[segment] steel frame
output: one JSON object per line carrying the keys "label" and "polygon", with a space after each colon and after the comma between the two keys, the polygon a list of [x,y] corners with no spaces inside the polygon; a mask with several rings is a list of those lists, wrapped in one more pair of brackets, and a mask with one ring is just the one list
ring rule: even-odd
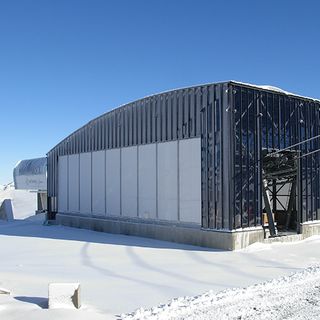
{"label": "steel frame", "polygon": [[[295,144],[299,144],[292,149],[300,153],[301,157],[299,161],[296,196],[296,205],[298,209],[298,222],[302,222],[320,219],[320,153],[314,151],[319,150],[320,139],[314,139],[303,144],[299,143],[307,139],[318,135],[320,126],[320,108],[319,101],[289,95],[279,92],[264,90],[249,86],[233,84],[232,88],[234,97],[232,107],[235,116],[234,131],[234,148],[233,152],[235,161],[234,170],[235,196],[233,204],[234,216],[234,228],[257,226],[261,224],[262,203],[261,176],[262,167],[261,162],[262,148],[282,149]],[[275,181],[269,187],[273,197],[273,210],[275,210],[278,190]],[[291,198],[290,206],[294,205]],[[249,208],[253,208],[251,213]]]}

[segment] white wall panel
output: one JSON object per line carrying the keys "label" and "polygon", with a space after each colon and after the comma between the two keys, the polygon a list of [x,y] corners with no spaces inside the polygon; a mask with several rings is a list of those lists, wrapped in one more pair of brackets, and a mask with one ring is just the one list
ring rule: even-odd
{"label": "white wall panel", "polygon": [[166,220],[178,220],[178,178],[177,165],[178,161],[177,156],[177,140],[172,142],[160,143],[158,145],[158,218]]}
{"label": "white wall panel", "polygon": [[67,212],[68,206],[68,156],[60,156],[58,160],[58,211],[61,212]]}
{"label": "white wall panel", "polygon": [[179,194],[180,206],[179,216],[181,221],[186,222],[193,222],[201,225],[201,142],[200,138],[193,138],[195,139],[179,140]]}
{"label": "white wall panel", "polygon": [[79,212],[79,154],[74,154],[76,155],[69,155],[68,162],[69,160],[68,167],[68,204],[69,202],[68,212],[77,213]]}
{"label": "white wall panel", "polygon": [[120,149],[106,150],[106,199],[107,215],[120,215],[120,192],[121,194],[120,185]]}
{"label": "white wall panel", "polygon": [[105,155],[105,151],[92,152],[92,213],[96,215],[105,215],[105,200],[106,196],[105,185],[106,174]]}
{"label": "white wall panel", "polygon": [[137,217],[137,147],[135,146],[133,147],[123,148],[121,152],[122,152],[121,157],[121,200],[122,216]]}
{"label": "white wall panel", "polygon": [[91,153],[81,153],[80,156],[80,213],[85,214],[91,214],[91,160]]}
{"label": "white wall panel", "polygon": [[138,173],[139,207],[139,217],[144,218],[156,218],[156,171],[156,144],[149,144],[149,145],[138,146],[139,158]]}

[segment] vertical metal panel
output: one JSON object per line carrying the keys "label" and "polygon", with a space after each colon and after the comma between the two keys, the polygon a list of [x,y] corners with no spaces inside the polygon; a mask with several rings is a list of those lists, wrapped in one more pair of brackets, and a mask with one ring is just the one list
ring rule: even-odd
{"label": "vertical metal panel", "polygon": [[125,143],[125,119],[126,107],[124,107],[121,109],[120,116],[120,123],[119,121],[120,126],[119,130],[120,138],[120,143],[119,147],[124,147]]}
{"label": "vertical metal panel", "polygon": [[122,113],[123,113],[122,109],[118,109],[116,113],[117,117],[117,124],[116,122],[117,128],[117,139],[116,146],[117,148],[121,147],[122,143],[121,135],[122,125]]}
{"label": "vertical metal panel", "polygon": [[91,200],[92,188],[91,183],[92,185],[91,164],[91,153],[87,152],[88,153],[81,153],[80,156],[80,213],[83,214],[91,214]]}
{"label": "vertical metal panel", "polygon": [[156,141],[161,141],[161,103],[160,96],[156,96],[155,99],[156,106],[155,110],[156,114]]}
{"label": "vertical metal panel", "polygon": [[127,147],[133,144],[133,122],[132,109],[133,111],[132,105],[129,105],[128,108],[128,138],[127,137],[128,141]]}
{"label": "vertical metal panel", "polygon": [[193,138],[179,141],[179,183],[180,221],[201,224],[201,138]]}
{"label": "vertical metal panel", "polygon": [[139,101],[137,104],[137,111],[136,109],[137,115],[137,143],[138,145],[142,144],[142,120],[141,118],[142,114],[141,109],[141,105]]}
{"label": "vertical metal panel", "polygon": [[208,134],[207,121],[208,117],[207,113],[208,107],[207,105],[203,105],[201,109],[201,114],[200,112],[201,118],[200,124],[201,132],[201,154],[200,152],[202,169],[201,172],[201,187],[202,201],[201,206],[202,210],[201,221],[202,227],[207,228],[209,227],[209,197],[208,192],[209,194],[208,185]]}
{"label": "vertical metal panel", "polygon": [[141,144],[146,144],[147,139],[146,138],[146,131],[147,125],[146,120],[146,107],[145,102],[143,99],[141,102]]}
{"label": "vertical metal panel", "polygon": [[89,136],[90,138],[89,131],[89,125],[88,125],[86,126],[85,127],[85,152],[88,152],[89,150]]}
{"label": "vertical metal panel", "polygon": [[99,140],[98,144],[98,148],[97,151],[102,150],[103,148],[103,141],[104,137],[103,130],[103,123],[101,118],[98,118],[98,142]]}
{"label": "vertical metal panel", "polygon": [[94,121],[93,125],[94,129],[94,141],[95,141],[94,145],[94,149],[91,151],[95,151],[100,150],[100,145],[101,139],[100,130],[99,119],[95,120],[97,121]]}
{"label": "vertical metal panel", "polygon": [[58,211],[63,213],[68,211],[68,156],[60,156],[58,162],[58,200]]}
{"label": "vertical metal panel", "polygon": [[178,139],[182,139],[183,137],[183,101],[183,93],[180,89],[177,94],[177,108],[178,112],[177,116],[178,124],[178,129],[177,131],[178,135]]}
{"label": "vertical metal panel", "polygon": [[68,149],[68,154],[73,154],[74,152],[74,142],[73,135],[71,135],[68,142],[70,143],[68,143],[69,151]]}
{"label": "vertical metal panel", "polygon": [[151,119],[152,117],[151,126],[151,141],[152,143],[156,142],[156,102],[154,97],[152,97],[150,102],[151,104]]}
{"label": "vertical metal panel", "polygon": [[105,150],[106,148],[106,138],[105,121],[105,117],[103,117],[100,119],[101,127],[101,150]]}
{"label": "vertical metal panel", "polygon": [[108,135],[107,140],[108,138],[108,149],[111,149],[112,147],[112,122],[111,113],[110,115],[107,119]]}
{"label": "vertical metal panel", "polygon": [[132,118],[133,122],[133,140],[132,144],[135,145],[136,145],[138,141],[138,136],[137,138],[138,133],[137,118],[137,103],[134,103],[133,106],[133,120]]}
{"label": "vertical metal panel", "polygon": [[74,133],[73,137],[74,145],[74,151],[75,155],[77,153],[79,153],[78,148],[78,144],[79,146],[78,141],[78,133],[76,133],[78,132]]}
{"label": "vertical metal panel", "polygon": [[124,146],[126,146],[126,148],[129,144],[129,111],[130,107],[128,105],[125,109],[125,115],[124,113],[125,118],[124,127],[124,136],[125,134],[124,141]]}
{"label": "vertical metal panel", "polygon": [[221,100],[221,93],[223,89],[221,85],[216,85],[216,92],[215,115],[215,150],[214,154],[215,158],[215,169],[214,167],[216,177],[215,182],[216,182],[215,187],[216,191],[215,195],[216,201],[216,215],[215,219],[216,221],[215,228],[220,229],[222,228],[223,206],[222,204],[223,186],[222,159],[222,138],[223,134],[222,127],[221,122],[222,124],[222,114],[223,106]]}
{"label": "vertical metal panel", "polygon": [[92,212],[96,215],[105,215],[106,210],[105,205],[105,198],[106,194],[105,187],[105,181],[106,177],[105,168],[105,151],[97,151],[92,153]]}
{"label": "vertical metal panel", "polygon": [[85,126],[82,130],[82,151],[80,152],[86,152],[86,140],[87,136],[86,133],[87,127]]}
{"label": "vertical metal panel", "polygon": [[120,207],[120,195],[121,191],[120,186],[120,175],[121,177],[120,168],[120,149],[112,149],[106,151],[106,197],[107,215],[114,215],[118,216],[121,214]]}
{"label": "vertical metal panel", "polygon": [[116,111],[113,111],[111,117],[112,133],[112,148],[117,148],[116,140],[117,128],[117,124]]}
{"label": "vertical metal panel", "polygon": [[77,154],[73,155],[69,155],[68,158],[68,212],[77,213],[79,212],[79,160],[79,156],[80,155]]}
{"label": "vertical metal panel", "polygon": [[196,129],[196,117],[195,100],[195,91],[193,88],[189,90],[189,98],[190,116],[190,137],[194,137],[196,134],[195,127]]}
{"label": "vertical metal panel", "polygon": [[146,142],[147,144],[151,143],[152,139],[151,137],[152,135],[152,125],[151,127],[152,122],[152,118],[151,105],[150,100],[151,99],[147,98],[146,105]]}
{"label": "vertical metal panel", "polygon": [[162,99],[161,114],[161,141],[167,141],[167,130],[168,132],[167,123],[168,105],[168,96],[169,95],[165,94]]}
{"label": "vertical metal panel", "polygon": [[93,148],[92,149],[93,141],[92,137],[93,135],[92,128],[92,124],[90,121],[89,125],[87,135],[88,133],[88,147],[87,151],[90,152],[91,152]]}
{"label": "vertical metal panel", "polygon": [[138,149],[139,154],[138,173],[138,184],[139,192],[138,190],[139,197],[138,202],[139,200],[139,211],[138,216],[142,218],[156,218],[156,199],[157,195],[156,190],[156,180],[157,182],[156,173],[156,144],[147,144],[149,145],[139,146]]}
{"label": "vertical metal panel", "polygon": [[175,91],[173,92],[172,93],[172,140],[176,140],[178,136],[178,110],[177,103],[178,105],[177,96],[177,92]]}
{"label": "vertical metal panel", "polygon": [[86,149],[84,148],[86,147],[85,144],[86,135],[85,128],[82,128],[82,139],[81,143],[82,143],[81,153],[85,152]]}
{"label": "vertical metal panel", "polygon": [[81,130],[80,128],[77,132],[76,147],[76,152],[78,155],[81,151]]}
{"label": "vertical metal panel", "polygon": [[[233,179],[232,181],[233,173],[232,161],[233,155],[231,151],[233,148],[233,139],[234,135],[233,118],[233,110],[231,104],[230,96],[232,93],[232,87],[227,84],[223,84],[223,99],[222,103],[223,123],[223,176],[224,180],[223,195],[223,227],[227,229],[233,229],[233,206],[231,205],[234,199],[231,199],[233,187]],[[255,120],[255,114],[253,109],[251,121],[254,126]],[[254,133],[252,131],[251,142],[254,138]],[[254,164],[252,160],[251,166],[254,167]],[[252,151],[254,147],[251,143]],[[250,201],[253,201],[252,197]],[[254,168],[250,168],[253,170]]]}
{"label": "vertical metal panel", "polygon": [[121,151],[122,155],[121,156],[121,201],[122,215],[130,217],[137,217],[137,191],[138,193],[137,186],[137,147],[135,146],[133,147],[123,148]]}
{"label": "vertical metal panel", "polygon": [[99,121],[98,119],[93,122],[94,134],[93,138],[94,142],[94,146],[92,150],[92,151],[96,151],[99,150],[100,138],[102,137],[99,137]]}
{"label": "vertical metal panel", "polygon": [[158,218],[163,220],[167,220],[178,221],[178,170],[177,166],[178,162],[178,152],[177,150],[178,146],[177,141],[171,141],[173,142],[161,143],[158,144],[158,160],[157,158],[158,166],[158,187],[157,185],[158,193]]}
{"label": "vertical metal panel", "polygon": [[207,181],[208,193],[208,226],[210,228],[214,228],[215,226],[216,203],[215,192],[215,169],[214,171],[215,166],[214,159],[215,137],[215,127],[214,123],[215,107],[215,86],[211,85],[209,90],[210,90],[208,109],[208,116],[207,120],[208,124],[208,145],[207,149],[208,155],[208,162],[207,175],[208,183]]}
{"label": "vertical metal panel", "polygon": [[166,118],[167,126],[167,139],[168,141],[172,140],[172,130],[173,132],[172,123],[172,95],[169,91],[167,98],[167,114]]}
{"label": "vertical metal panel", "polygon": [[201,87],[197,87],[195,91],[196,97],[195,96],[196,102],[196,106],[195,104],[196,112],[196,126],[195,130],[196,132],[196,136],[202,135],[201,134],[201,125],[200,123],[201,119],[202,99]]}

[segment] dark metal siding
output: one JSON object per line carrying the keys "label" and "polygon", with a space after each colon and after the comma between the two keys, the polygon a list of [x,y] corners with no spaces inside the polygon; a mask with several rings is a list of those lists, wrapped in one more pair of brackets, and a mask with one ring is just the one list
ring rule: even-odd
{"label": "dark metal siding", "polygon": [[[249,227],[261,225],[262,200],[261,185],[262,168],[261,163],[261,152],[262,148],[282,149],[320,134],[320,103],[314,100],[292,96],[281,93],[259,89],[248,86],[234,84],[232,91],[232,112],[234,116],[233,153],[233,167],[234,173],[232,178],[234,182],[233,187],[232,207],[233,215],[233,228]],[[302,222],[320,219],[320,151],[301,158],[299,166],[300,185],[298,189],[297,199],[301,202],[298,205],[300,213],[298,220]],[[301,156],[318,149],[320,145],[319,138],[293,148],[301,152]]]}

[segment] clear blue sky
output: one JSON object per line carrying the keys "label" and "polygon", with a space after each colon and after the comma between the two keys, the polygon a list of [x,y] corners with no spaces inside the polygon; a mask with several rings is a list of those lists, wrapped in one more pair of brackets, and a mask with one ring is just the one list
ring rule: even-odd
{"label": "clear blue sky", "polygon": [[12,181],[12,169],[18,160],[42,156],[63,138],[93,118],[119,105],[150,94],[179,87],[231,79],[260,84],[269,84],[304,95],[320,98],[319,76],[320,72],[320,1],[274,0],[265,1],[165,0],[20,0],[0,0],[0,108],[1,112],[0,159],[0,184]]}

